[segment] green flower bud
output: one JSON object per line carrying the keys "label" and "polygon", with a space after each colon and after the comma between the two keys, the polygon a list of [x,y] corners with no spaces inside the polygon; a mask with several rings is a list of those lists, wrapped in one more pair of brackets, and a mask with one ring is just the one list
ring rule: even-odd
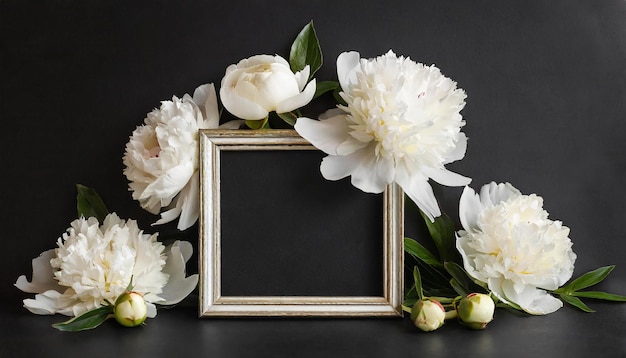
{"label": "green flower bud", "polygon": [[439,301],[430,299],[421,299],[423,300],[418,300],[412,308],[411,313],[411,321],[420,329],[427,332],[436,330],[444,324],[445,316],[445,310]]}
{"label": "green flower bud", "polygon": [[495,309],[495,303],[489,295],[478,293],[471,293],[462,299],[456,309],[459,320],[468,327],[474,329],[484,329],[491,320],[492,322]]}
{"label": "green flower bud", "polygon": [[126,327],[132,327],[140,325],[147,319],[147,305],[142,295],[136,292],[128,291],[118,297],[115,303],[114,310],[114,316],[117,322]]}

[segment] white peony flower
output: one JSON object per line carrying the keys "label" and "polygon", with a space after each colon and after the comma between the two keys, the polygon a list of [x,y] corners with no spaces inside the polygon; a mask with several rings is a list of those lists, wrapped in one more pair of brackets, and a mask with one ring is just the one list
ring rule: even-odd
{"label": "white peony flower", "polygon": [[530,314],[549,314],[563,306],[562,301],[548,294],[545,290],[555,290],[567,282],[572,276],[576,257],[572,250],[572,243],[568,236],[569,228],[563,226],[561,222],[548,219],[548,214],[543,208],[543,199],[535,194],[523,195],[509,183],[499,184],[493,182],[482,187],[480,194],[476,194],[473,189],[466,187],[460,199],[459,215],[464,229],[457,233],[457,247],[463,259],[465,269],[471,277],[484,284],[502,301],[515,304]]}
{"label": "white peony flower", "polygon": [[148,306],[148,317],[153,317],[157,314],[155,304],[174,304],[186,297],[197,285],[198,275],[185,276],[185,263],[191,255],[191,245],[187,242],[177,242],[167,248],[156,240],[156,234],[152,235],[143,234],[134,220],[123,221],[115,213],[107,215],[102,225],[93,217],[88,219],[82,218],[75,220],[58,241],[58,248],[44,252],[39,258],[33,259],[33,279],[29,283],[25,276],[20,276],[15,285],[24,292],[37,293],[35,299],[24,299],[24,306],[35,314],[53,314],[58,313],[70,316],[76,316],[105,304],[113,304],[119,296],[125,293],[131,283],[133,291],[142,294]]}
{"label": "white peony flower", "polygon": [[311,68],[307,65],[303,70],[294,74],[291,70],[288,62],[280,56],[256,55],[229,66],[221,82],[220,97],[225,108],[234,115],[240,118],[248,120],[260,120],[266,118],[270,112],[285,113],[303,107],[311,101],[316,91],[316,83],[315,78],[307,83]]}
{"label": "white peony flower", "polygon": [[199,176],[198,172],[199,162],[198,129],[225,128],[238,128],[242,121],[232,121],[220,126],[215,89],[212,83],[197,87],[192,97],[186,94],[180,99],[174,96],[171,101],[163,101],[160,108],[148,113],[145,123],[134,131],[127,144],[123,162],[126,167],[124,173],[130,182],[129,187],[133,192],[133,199],[138,200],[143,208],[154,214],[158,214],[162,208],[167,208],[155,224],[167,223],[179,217],[178,229],[184,230],[190,227],[197,221],[199,214]]}
{"label": "white peony flower", "polygon": [[342,91],[341,96],[348,104],[327,112],[319,121],[299,117],[295,127],[299,134],[328,155],[322,160],[321,173],[328,180],[338,180],[350,175],[352,184],[365,192],[381,193],[389,183],[396,182],[431,220],[441,214],[436,199],[428,182],[430,178],[444,185],[455,186],[468,185],[470,179],[447,170],[443,165],[464,158],[466,147],[466,137],[460,130],[464,123],[459,112],[464,107],[466,95],[463,90],[456,88],[456,83],[441,74],[437,67],[420,64],[390,52],[374,59],[361,59],[358,52],[344,52],[337,58],[337,72]]}

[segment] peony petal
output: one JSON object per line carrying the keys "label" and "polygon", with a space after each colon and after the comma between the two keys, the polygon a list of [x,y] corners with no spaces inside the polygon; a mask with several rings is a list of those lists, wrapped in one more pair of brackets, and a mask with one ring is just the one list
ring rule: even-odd
{"label": "peony petal", "polygon": [[434,168],[425,166],[421,168],[423,173],[435,181],[443,185],[450,186],[463,186],[467,185],[471,182],[471,178],[466,177],[448,170],[445,168]]}
{"label": "peony petal", "polygon": [[352,81],[354,81],[354,69],[358,66],[360,58],[359,52],[353,51],[348,52],[344,52],[339,55],[337,59],[337,73],[341,88],[345,92],[349,90],[349,86]]}
{"label": "peony petal", "polygon": [[292,111],[303,107],[310,102],[313,98],[315,94],[316,88],[316,82],[314,78],[313,80],[306,85],[305,89],[297,95],[287,99],[277,104],[276,111],[278,113],[284,113]]}
{"label": "peony petal", "polygon": [[147,317],[150,318],[155,318],[157,315],[157,310],[156,306],[152,303],[150,302],[146,302],[147,313]]}
{"label": "peony petal", "polygon": [[384,158],[380,158],[373,155],[373,149],[365,149],[355,152],[347,157],[359,164],[354,167],[351,176],[351,182],[354,186],[367,193],[382,193],[388,185],[392,183],[395,173],[392,160]]}
{"label": "peony petal", "polygon": [[296,72],[294,75],[298,84],[299,91],[302,91],[306,85],[309,78],[310,72],[310,66],[306,65],[303,70]]}
{"label": "peony petal", "polygon": [[162,175],[149,184],[139,198],[141,200],[150,199],[148,203],[152,200],[157,200],[157,198],[172,198],[178,194],[186,185],[194,173],[193,163],[190,161],[185,161],[167,171],[164,175]]}
{"label": "peony petal", "polygon": [[483,207],[479,195],[470,187],[466,186],[463,191],[459,203],[459,217],[463,228],[469,232],[476,232],[481,229],[477,225],[479,216],[483,209]]}
{"label": "peony petal", "polygon": [[349,140],[352,140],[349,134],[350,132],[349,124],[346,120],[344,115],[338,115],[325,120],[314,120],[304,117],[298,118],[294,128],[299,134],[317,148],[330,155],[338,155],[337,148],[343,143]]}
{"label": "peony petal", "polygon": [[467,147],[467,138],[464,132],[460,132],[456,145],[452,151],[447,154],[446,159],[443,164],[453,163],[452,162],[463,159],[465,155]]}
{"label": "peony petal", "polygon": [[178,303],[192,292],[197,285],[198,279],[197,274],[186,277],[185,268],[186,260],[188,259],[190,244],[183,244],[182,246],[180,241],[176,241],[174,244],[170,245],[166,251],[167,256],[167,260],[166,264],[163,268],[163,272],[169,274],[169,279],[159,296],[165,300],[158,304],[169,305]]}
{"label": "peony petal", "polygon": [[180,194],[177,202],[177,206],[180,206],[181,210],[180,218],[177,227],[181,231],[185,230],[195,224],[199,217],[199,205],[200,207],[199,198],[199,174],[197,170],[192,176],[189,182]]}
{"label": "peony petal", "polygon": [[480,195],[481,200],[484,206],[487,205],[496,205],[507,200],[512,197],[522,195],[520,191],[508,183],[503,183],[497,184],[494,182],[485,185],[481,188]]}
{"label": "peony petal", "polygon": [[204,122],[198,125],[200,129],[206,129],[217,128],[219,124],[219,114],[216,91],[213,83],[200,86],[194,91],[193,98],[193,102],[197,104],[201,109],[204,116]]}
{"label": "peony petal", "polygon": [[403,169],[397,169],[395,181],[401,186],[405,193],[424,213],[432,222],[434,222],[434,218],[440,216],[441,214],[436,198],[426,176],[421,173],[410,175]]}
{"label": "peony petal", "polygon": [[62,308],[58,306],[59,299],[62,295],[61,293],[55,290],[50,290],[40,294],[36,294],[35,299],[27,299],[23,300],[24,307],[34,314],[45,315],[51,315],[57,313]]}
{"label": "peony petal", "polygon": [[23,274],[19,277],[14,285],[23,292],[32,293],[42,293],[49,290],[61,291],[62,289],[56,280],[54,280],[53,269],[49,261],[56,256],[55,249],[51,249],[41,253],[37,258],[32,259],[32,267],[33,269],[32,280],[30,283]]}
{"label": "peony petal", "polygon": [[268,116],[268,111],[258,104],[236,94],[232,89],[232,84],[226,83],[222,83],[222,86],[220,90],[220,96],[223,106],[232,114],[239,118],[249,120],[258,120],[263,119]]}
{"label": "peony petal", "polygon": [[504,294],[509,301],[515,303],[526,312],[535,315],[543,315],[555,312],[557,310],[563,306],[562,301],[550,295],[545,291],[534,287],[530,285],[524,285],[521,290],[517,289],[512,281],[505,281],[502,286]]}

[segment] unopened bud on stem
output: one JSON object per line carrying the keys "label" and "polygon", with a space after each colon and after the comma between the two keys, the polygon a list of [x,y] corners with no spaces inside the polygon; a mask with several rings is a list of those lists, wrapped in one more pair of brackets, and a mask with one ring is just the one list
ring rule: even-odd
{"label": "unopened bud on stem", "polygon": [[128,291],[119,296],[115,303],[114,312],[114,316],[117,322],[126,327],[132,327],[140,325],[147,319],[147,307],[144,299],[142,295],[136,292]]}
{"label": "unopened bud on stem", "polygon": [[491,320],[492,322],[495,309],[495,303],[489,295],[478,293],[471,293],[462,299],[457,307],[457,315],[460,321],[469,328],[476,329],[484,329]]}

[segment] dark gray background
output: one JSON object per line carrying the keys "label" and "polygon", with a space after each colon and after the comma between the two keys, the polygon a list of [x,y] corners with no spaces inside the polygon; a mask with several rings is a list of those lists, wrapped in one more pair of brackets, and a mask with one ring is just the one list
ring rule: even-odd
{"label": "dark gray background", "polygon": [[[200,84],[220,81],[227,66],[253,54],[274,53],[286,55],[296,33],[313,18],[327,62],[316,77],[327,80],[335,77],[334,61],[340,52],[354,49],[371,58],[392,49],[419,62],[435,64],[469,94],[464,114],[469,144],[465,159],[449,167],[472,178],[474,189],[490,181],[509,181],[524,192],[542,195],[550,215],[569,226],[577,255],[576,275],[605,264],[619,265],[601,289],[626,294],[625,238],[626,188],[623,182],[626,170],[626,0],[554,1],[268,1],[51,1],[0,0],[0,98],[2,181],[0,216],[2,223],[3,256],[0,262],[0,357],[93,356],[120,354],[176,356],[318,356],[445,356],[450,354],[528,356],[539,354],[554,357],[591,352],[620,357],[626,356],[626,305],[591,303],[600,312],[585,314],[566,308],[546,317],[518,317],[501,310],[485,332],[470,332],[452,322],[434,334],[421,334],[405,319],[325,320],[198,320],[195,296],[173,310],[159,310],[159,316],[145,328],[129,331],[110,323],[92,332],[71,335],[54,331],[49,325],[62,317],[36,317],[19,307],[26,296],[12,286],[19,274],[30,274],[30,260],[55,242],[75,216],[75,182],[94,187],[121,217],[138,219],[144,228],[155,219],[130,198],[121,160],[130,133],[160,101],[191,91]],[[460,189],[442,188],[438,193],[445,211],[455,218]],[[412,221],[406,231],[420,230]]]}

